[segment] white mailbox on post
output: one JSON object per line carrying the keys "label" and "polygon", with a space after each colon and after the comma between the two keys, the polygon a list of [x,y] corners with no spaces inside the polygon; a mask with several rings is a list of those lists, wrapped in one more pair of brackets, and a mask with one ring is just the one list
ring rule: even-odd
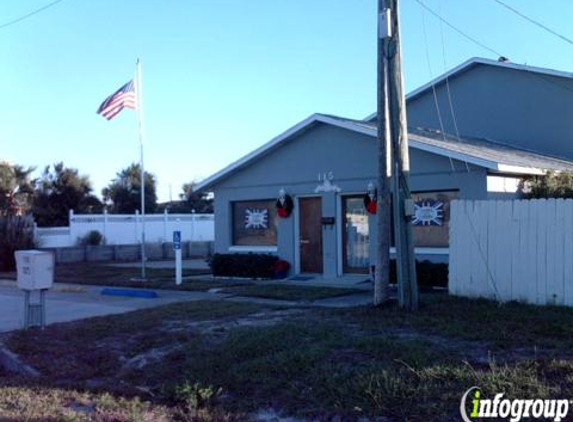
{"label": "white mailbox on post", "polygon": [[17,283],[19,288],[25,290],[43,290],[51,288],[53,284],[54,274],[54,255],[50,252],[34,250],[15,251],[15,256],[17,268]]}
{"label": "white mailbox on post", "polygon": [[[46,322],[45,292],[52,287],[54,276],[54,255],[50,252],[34,250],[15,251],[15,257],[17,269],[17,281],[18,287],[24,291],[24,326],[26,329],[32,326],[37,325],[43,328]],[[40,298],[39,303],[32,303],[30,299],[33,291],[38,291]]]}

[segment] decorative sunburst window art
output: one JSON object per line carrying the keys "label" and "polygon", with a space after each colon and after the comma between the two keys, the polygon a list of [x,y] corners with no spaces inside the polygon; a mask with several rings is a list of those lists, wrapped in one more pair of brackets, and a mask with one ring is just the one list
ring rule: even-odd
{"label": "decorative sunburst window art", "polygon": [[444,202],[433,200],[424,200],[415,203],[415,210],[412,222],[414,226],[443,226],[444,210]]}
{"label": "decorative sunburst window art", "polygon": [[268,219],[269,209],[248,209],[248,207],[245,211],[245,229],[267,229],[268,225]]}

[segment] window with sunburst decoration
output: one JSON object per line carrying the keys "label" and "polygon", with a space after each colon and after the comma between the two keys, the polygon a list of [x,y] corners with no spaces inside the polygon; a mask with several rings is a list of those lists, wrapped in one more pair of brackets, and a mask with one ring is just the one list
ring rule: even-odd
{"label": "window with sunburst decoration", "polygon": [[233,245],[242,246],[276,246],[277,242],[277,225],[275,207],[276,199],[266,200],[238,201],[232,203],[232,237]]}
{"label": "window with sunburst decoration", "polygon": [[414,216],[412,217],[414,244],[418,247],[449,247],[449,241],[450,202],[458,197],[458,191],[450,191],[418,192],[411,194],[415,204]]}

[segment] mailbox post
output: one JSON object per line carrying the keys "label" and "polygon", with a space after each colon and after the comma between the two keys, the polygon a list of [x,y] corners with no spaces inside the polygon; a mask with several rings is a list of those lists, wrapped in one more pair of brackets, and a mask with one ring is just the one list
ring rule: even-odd
{"label": "mailbox post", "polygon": [[182,262],[181,239],[181,230],[173,231],[173,248],[175,252],[175,264],[176,285],[180,285],[182,282]]}
{"label": "mailbox post", "polygon": [[[54,255],[50,252],[34,250],[15,251],[15,256],[17,268],[17,281],[18,287],[24,291],[24,328],[35,326],[45,327],[46,318],[45,293],[53,285],[54,263]],[[39,292],[39,302],[31,303],[31,296],[34,291]]]}

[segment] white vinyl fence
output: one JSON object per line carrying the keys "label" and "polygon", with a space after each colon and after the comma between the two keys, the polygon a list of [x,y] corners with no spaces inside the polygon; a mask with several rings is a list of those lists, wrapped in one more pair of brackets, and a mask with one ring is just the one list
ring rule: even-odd
{"label": "white vinyl fence", "polygon": [[553,199],[535,200],[485,201],[456,200],[451,203],[449,274],[449,290],[451,294],[472,297],[485,297],[505,301],[515,300],[535,304],[573,305],[573,200]]}
{"label": "white vinyl fence", "polygon": [[[130,215],[122,214],[75,214],[71,211],[70,216],[70,227],[62,227],[36,228],[36,239],[42,247],[63,247],[76,245],[78,240],[94,229],[103,235],[106,244],[112,245],[136,244],[141,242],[142,225],[141,217],[138,213]],[[145,225],[146,243],[172,242],[172,231],[181,229],[182,241],[214,241],[214,218],[212,214],[145,214]]]}

